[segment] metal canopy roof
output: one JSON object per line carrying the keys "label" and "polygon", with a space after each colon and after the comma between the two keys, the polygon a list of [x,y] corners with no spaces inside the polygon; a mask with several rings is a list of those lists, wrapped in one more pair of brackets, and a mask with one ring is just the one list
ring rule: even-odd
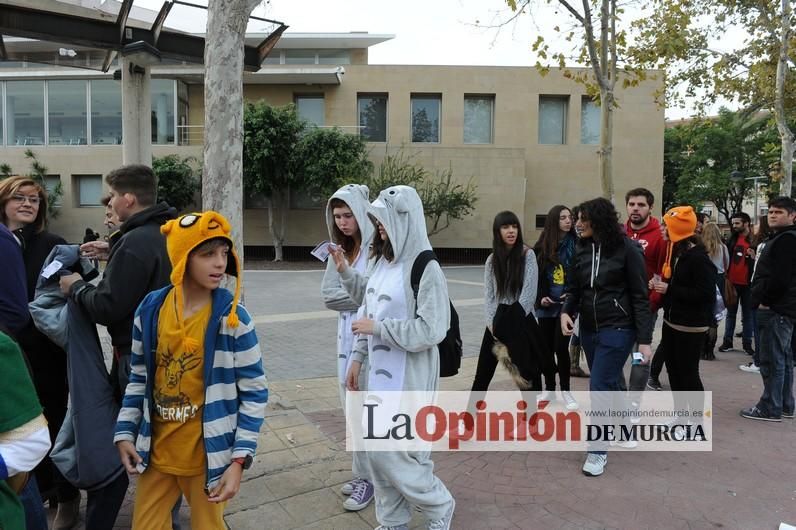
{"label": "metal canopy roof", "polygon": [[[180,0],[166,0],[151,25],[127,20],[134,0],[122,0],[118,14],[114,17],[105,12],[50,0],[0,0],[0,60],[16,60],[97,69],[107,72],[117,53],[133,53],[144,49],[154,57],[203,65],[205,41],[203,37],[170,30],[163,27],[170,10],[176,4],[203,8]],[[255,46],[244,45],[244,70],[256,72],[288,26],[280,22],[264,19],[256,19],[275,24],[276,30],[264,35],[264,39]],[[2,39],[2,34],[59,44],[42,47],[38,52],[27,50],[23,56],[6,46]]]}

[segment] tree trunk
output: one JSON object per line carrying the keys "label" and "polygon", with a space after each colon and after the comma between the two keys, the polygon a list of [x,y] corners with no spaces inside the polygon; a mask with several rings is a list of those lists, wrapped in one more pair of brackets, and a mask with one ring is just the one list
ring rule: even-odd
{"label": "tree trunk", "polygon": [[[269,199],[267,211],[269,232],[271,236],[275,254],[274,261],[283,261],[283,245],[285,236],[286,214],[287,207],[286,202],[287,198],[282,191],[274,193],[273,197]],[[275,222],[278,217],[279,223]]]}
{"label": "tree trunk", "polygon": [[792,171],[795,136],[788,126],[785,113],[784,95],[788,66],[788,53],[789,43],[792,33],[792,9],[789,0],[781,0],[781,20],[780,51],[776,74],[775,115],[777,126],[781,139],[781,148],[780,169],[782,178],[780,189],[780,195],[791,197],[792,191]]}
{"label": "tree trunk", "polygon": [[204,104],[204,147],[202,189],[203,208],[218,211],[228,219],[232,226],[234,243],[243,268],[243,224],[242,191],[244,38],[249,15],[261,0],[209,0],[204,58],[205,68]]}
{"label": "tree trunk", "polygon": [[607,199],[613,203],[615,199],[614,187],[612,176],[612,150],[614,98],[613,91],[601,90],[601,124],[600,147],[599,153],[600,161],[600,177],[603,195]]}

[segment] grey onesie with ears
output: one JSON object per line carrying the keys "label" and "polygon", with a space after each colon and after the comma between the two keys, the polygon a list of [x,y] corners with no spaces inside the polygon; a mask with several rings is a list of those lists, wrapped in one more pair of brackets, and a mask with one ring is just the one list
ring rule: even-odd
{"label": "grey onesie with ears", "polygon": [[[370,259],[365,276],[350,268],[341,274],[342,283],[353,299],[363,301],[363,314],[375,321],[373,336],[359,336],[352,359],[361,361],[368,357],[367,386],[373,390],[412,390],[435,391],[439,383],[439,356],[436,345],[445,337],[451,319],[446,280],[438,263],[434,260],[427,265],[420,282],[416,304],[410,280],[412,265],[420,252],[431,248],[427,235],[422,203],[416,191],[409,186],[395,186],[383,190],[368,210],[384,227],[394,251],[394,260]],[[412,506],[417,506],[430,521],[445,517],[454,499],[443,483],[434,475],[430,452],[367,452],[376,493],[376,513],[379,523],[385,526],[396,526],[409,523],[412,516]]]}

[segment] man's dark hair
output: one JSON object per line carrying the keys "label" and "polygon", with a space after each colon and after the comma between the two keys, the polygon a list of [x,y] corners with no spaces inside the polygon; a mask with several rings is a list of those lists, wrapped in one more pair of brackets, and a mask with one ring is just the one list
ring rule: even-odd
{"label": "man's dark hair", "polygon": [[625,204],[627,204],[630,198],[638,196],[644,196],[649,206],[652,207],[654,204],[654,196],[652,192],[645,188],[636,188],[627,192],[625,196]]}
{"label": "man's dark hair", "polygon": [[146,207],[151,206],[155,204],[157,191],[157,178],[153,171],[149,166],[138,164],[132,164],[123,166],[110,172],[105,179],[107,184],[117,192],[121,194],[129,193],[135,195],[140,205]]}
{"label": "man's dark hair", "polygon": [[108,194],[104,195],[103,196],[100,200],[102,206],[106,207],[109,205],[111,198],[112,197]]}
{"label": "man's dark hair", "polygon": [[743,223],[751,223],[751,219],[749,215],[747,213],[743,212],[736,212],[731,214],[730,218],[730,222],[732,222],[732,220],[737,218],[741,219]]}
{"label": "man's dark hair", "polygon": [[770,208],[774,207],[784,209],[790,214],[796,213],[796,200],[790,197],[784,196],[781,196],[770,199],[768,203],[768,207]]}

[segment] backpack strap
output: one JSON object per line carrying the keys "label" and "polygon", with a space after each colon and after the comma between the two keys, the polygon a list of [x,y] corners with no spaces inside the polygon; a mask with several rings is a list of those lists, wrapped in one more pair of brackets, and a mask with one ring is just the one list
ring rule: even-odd
{"label": "backpack strap", "polygon": [[412,288],[414,294],[415,302],[417,301],[419,286],[421,279],[426,267],[430,261],[438,261],[433,251],[434,250],[423,250],[416,258],[413,264],[411,272],[410,280]]}

